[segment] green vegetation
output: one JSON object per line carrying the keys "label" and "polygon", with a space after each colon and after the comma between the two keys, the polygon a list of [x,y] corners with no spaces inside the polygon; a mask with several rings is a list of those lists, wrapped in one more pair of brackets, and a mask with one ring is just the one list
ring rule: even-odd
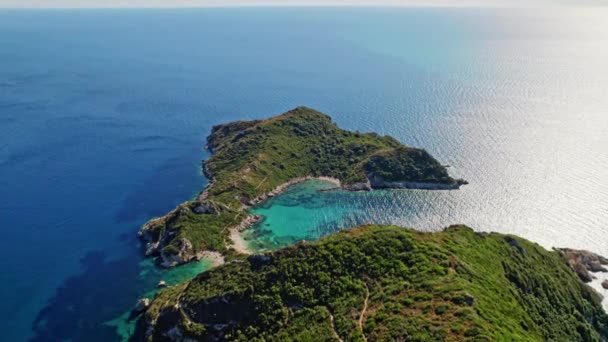
{"label": "green vegetation", "polygon": [[331,120],[329,116],[304,107],[299,107],[289,112],[266,120],[231,123],[214,127],[208,139],[208,148],[215,153],[205,164],[208,172],[216,180],[208,192],[216,200],[232,208],[239,208],[241,204],[261,195],[294,178],[305,176],[325,176],[339,179],[345,186],[367,181],[369,172],[383,172],[401,181],[432,182],[451,184],[456,181],[449,177],[445,168],[424,150],[406,147],[393,138],[372,133],[351,132],[338,128]]}
{"label": "green vegetation", "polygon": [[198,251],[209,250],[227,253],[226,242],[230,227],[240,224],[247,216],[244,206],[251,205],[256,199],[272,191],[278,186],[296,178],[310,176],[324,176],[339,179],[344,186],[366,183],[371,176],[383,177],[390,181],[431,182],[456,187],[461,183],[448,176],[446,169],[424,150],[406,147],[393,138],[372,133],[351,132],[337,128],[329,116],[305,107],[300,107],[284,114],[263,120],[242,121],[215,126],[208,138],[208,148],[214,154],[204,165],[205,172],[212,180],[204,195],[194,201],[186,202],[163,218],[151,221],[142,228],[140,235],[149,242],[147,255],[161,255],[165,261],[171,256],[176,264],[192,259]]}
{"label": "green vegetation", "polygon": [[207,272],[180,286],[162,291],[145,314],[144,322],[147,340],[164,341],[188,337],[203,340],[224,339],[242,341],[364,341],[396,340],[417,341],[445,340],[452,341],[598,341],[608,339],[608,317],[601,308],[597,294],[581,282],[562,256],[523,239],[508,235],[477,233],[465,226],[453,226],[441,232],[428,233],[390,226],[365,226],[338,233],[314,243],[304,243],[268,254],[251,256],[246,260],[233,262]]}
{"label": "green vegetation", "polygon": [[397,147],[397,148],[376,153],[370,157],[364,166],[366,173],[378,176],[387,181],[397,181],[410,180],[418,182],[449,184],[455,181],[448,175],[446,168],[438,163],[427,153],[423,150],[403,147]]}

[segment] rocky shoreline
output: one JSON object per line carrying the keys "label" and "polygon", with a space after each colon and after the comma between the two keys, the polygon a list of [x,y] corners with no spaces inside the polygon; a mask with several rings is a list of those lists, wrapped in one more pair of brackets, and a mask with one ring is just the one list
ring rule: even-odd
{"label": "rocky shoreline", "polygon": [[386,181],[381,177],[373,175],[369,175],[369,182],[372,189],[409,189],[432,190],[455,190],[460,188],[460,186],[468,184],[467,180],[461,179],[456,179],[451,183],[443,183],[423,182],[401,181]]}
{"label": "rocky shoreline", "polygon": [[580,280],[592,289],[597,295],[602,303],[604,310],[608,311],[608,258],[602,256],[592,252],[584,250],[578,250],[567,248],[556,248],[555,250],[566,259],[567,262],[571,269],[576,273]]}
{"label": "rocky shoreline", "polygon": [[608,273],[608,259],[595,253],[583,250],[578,250],[566,248],[561,248],[556,250],[566,258],[570,266],[577,274],[582,281],[586,283],[591,282],[594,278],[593,273],[601,272]]}
{"label": "rocky shoreline", "polygon": [[399,190],[403,189],[436,190],[456,190],[460,188],[460,186],[469,184],[465,179],[456,179],[451,183],[423,182],[399,181],[387,181],[378,176],[369,174],[367,182],[363,182],[339,186],[335,188],[323,190],[320,191],[342,190],[355,192],[360,191],[371,191],[377,189],[386,189]]}

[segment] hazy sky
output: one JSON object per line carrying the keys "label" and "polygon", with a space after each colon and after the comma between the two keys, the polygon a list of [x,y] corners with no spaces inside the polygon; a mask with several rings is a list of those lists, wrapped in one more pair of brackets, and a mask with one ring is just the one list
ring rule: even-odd
{"label": "hazy sky", "polygon": [[532,4],[538,5],[555,4],[599,5],[608,4],[608,0],[0,0],[0,8],[43,8],[117,7],[177,7],[200,6],[239,6],[272,5],[300,6],[305,5],[315,6],[324,5],[328,6],[343,5],[355,6],[359,5],[392,6],[526,6]]}

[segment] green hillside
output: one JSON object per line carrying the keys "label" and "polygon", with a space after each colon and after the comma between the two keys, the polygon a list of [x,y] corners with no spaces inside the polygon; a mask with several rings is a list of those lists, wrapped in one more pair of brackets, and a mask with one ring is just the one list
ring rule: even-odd
{"label": "green hillside", "polygon": [[428,233],[390,226],[363,226],[335,234],[314,243],[304,243],[268,254],[251,256],[245,260],[235,261],[200,275],[187,283],[161,291],[143,317],[140,337],[149,341],[215,340],[260,341],[589,341],[608,340],[608,316],[601,308],[597,294],[581,282],[562,256],[521,238],[494,233],[476,233],[465,226],[453,226],[441,232]]}

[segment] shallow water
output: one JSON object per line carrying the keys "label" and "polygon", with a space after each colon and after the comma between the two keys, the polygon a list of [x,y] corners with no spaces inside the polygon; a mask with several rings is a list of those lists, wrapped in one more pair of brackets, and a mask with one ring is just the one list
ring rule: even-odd
{"label": "shallow water", "polygon": [[[172,276],[144,261],[135,234],[141,224],[195,195],[206,183],[200,173],[201,147],[213,124],[277,114],[302,104],[330,113],[341,127],[393,135],[407,145],[424,147],[443,163],[451,165],[450,172],[471,182],[460,191],[350,194],[328,193],[319,198],[307,197],[301,207],[282,197],[273,200],[283,205],[257,209],[270,215],[267,223],[278,229],[266,249],[303,238],[309,239],[356,222],[376,220],[434,230],[455,223],[465,223],[477,229],[518,234],[546,246],[585,248],[608,256],[608,118],[608,31],[605,7],[538,10],[409,8],[397,9],[292,9],[106,10],[0,11],[0,219],[3,236],[0,240],[1,328],[5,340],[113,340],[119,338],[114,323],[161,279]],[[187,278],[200,269],[175,269]],[[248,231],[261,247],[267,242]],[[278,222],[294,216],[287,228]]]}

